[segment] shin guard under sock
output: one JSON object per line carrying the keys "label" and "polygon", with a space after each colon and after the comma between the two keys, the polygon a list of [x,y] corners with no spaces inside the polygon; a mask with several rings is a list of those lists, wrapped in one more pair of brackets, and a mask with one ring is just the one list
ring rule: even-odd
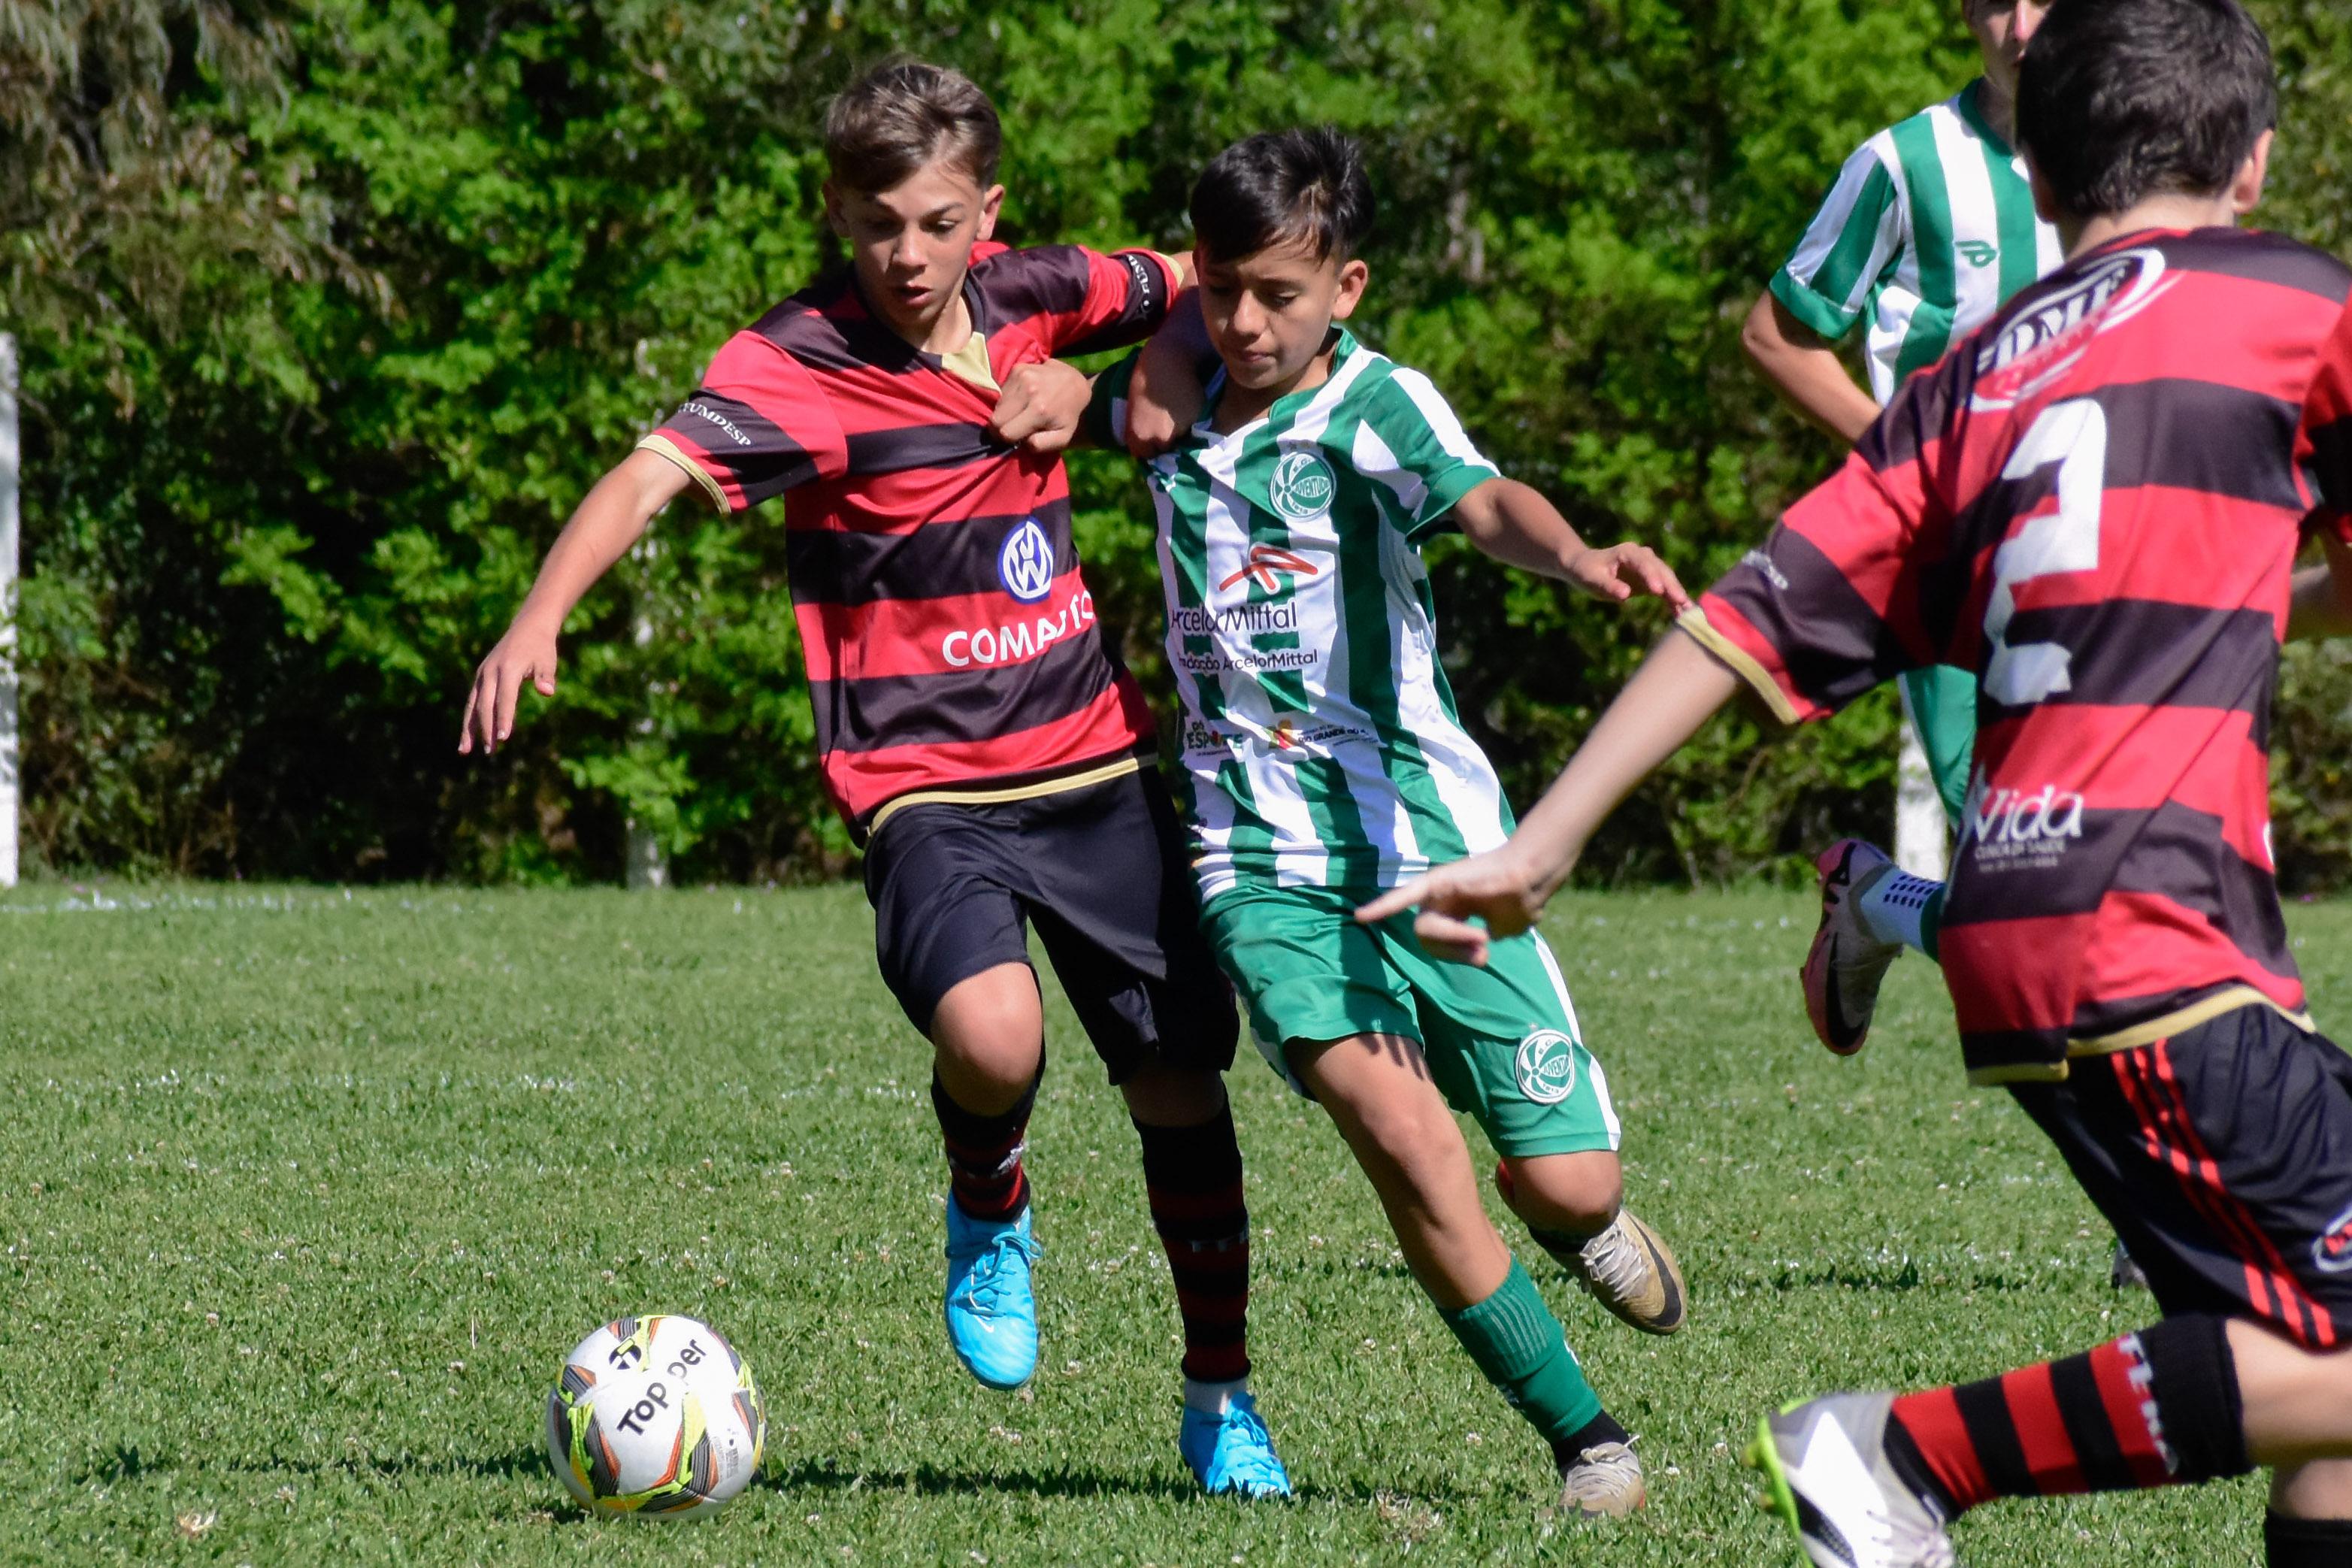
{"label": "shin guard under sock", "polygon": [[1233,1384],[1246,1378],[1249,1369],[1246,1342],[1250,1248],[1248,1217],[1244,1196],[1242,1159],[1229,1107],[1209,1121],[1191,1127],[1161,1127],[1137,1122],[1151,1218],[1167,1255],[1176,1290],[1185,1342],[1182,1372],[1191,1382],[1205,1384]]}
{"label": "shin guard under sock", "polygon": [[1043,1077],[1044,1060],[1041,1051],[1038,1074],[1017,1102],[1001,1114],[982,1115],[965,1110],[950,1097],[935,1073],[930,1096],[940,1126],[956,1203],[967,1216],[983,1221],[1001,1221],[1014,1217],[1028,1200],[1028,1186],[1022,1163],[1026,1128]]}
{"label": "shin guard under sock", "polygon": [[2352,1520],[2298,1520],[2270,1512],[2264,1521],[2265,1568],[2342,1568],[2352,1563]]}
{"label": "shin guard under sock", "polygon": [[1563,1329],[1515,1258],[1504,1282],[1487,1299],[1454,1312],[1440,1309],[1440,1315],[1488,1380],[1549,1441],[1576,1437],[1602,1414],[1602,1405],[1566,1343]]}
{"label": "shin guard under sock", "polygon": [[1896,1399],[1893,1414],[1913,1453],[1890,1443],[1899,1463],[1915,1457],[1921,1474],[1906,1478],[1932,1487],[1954,1515],[1995,1498],[2145,1489],[2231,1477],[2249,1470],[2234,1366],[2222,1318],[2184,1315],[2073,1357],[2021,1369],[1985,1382],[1925,1391]]}

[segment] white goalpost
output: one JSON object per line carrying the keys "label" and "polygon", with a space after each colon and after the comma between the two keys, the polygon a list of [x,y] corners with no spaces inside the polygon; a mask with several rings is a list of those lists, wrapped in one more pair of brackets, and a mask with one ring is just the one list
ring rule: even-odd
{"label": "white goalpost", "polygon": [[15,339],[0,331],[0,889],[16,885],[19,872],[18,723],[18,677],[16,666],[16,614],[18,560],[18,427],[16,400],[17,373]]}

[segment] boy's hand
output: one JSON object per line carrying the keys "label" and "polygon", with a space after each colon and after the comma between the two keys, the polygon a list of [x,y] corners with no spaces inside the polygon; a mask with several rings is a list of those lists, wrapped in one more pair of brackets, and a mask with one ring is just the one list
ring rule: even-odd
{"label": "boy's hand", "polygon": [[1650,548],[1630,542],[1605,548],[1586,548],[1567,563],[1567,579],[1591,596],[1622,604],[1639,594],[1665,599],[1677,614],[1690,606],[1690,598],[1670,568]]}
{"label": "boy's hand", "polygon": [[1091,380],[1076,367],[1055,361],[1021,364],[1009,374],[988,429],[995,439],[1044,456],[1066,450],[1075,437],[1091,395]]}
{"label": "boy's hand", "polygon": [[478,669],[462,723],[458,753],[470,755],[478,742],[484,753],[490,753],[511,734],[521,685],[528,679],[542,697],[552,697],[556,689],[557,647],[555,632],[519,620],[501,639]]}
{"label": "boy's hand", "polygon": [[[1355,911],[1359,922],[1373,923],[1418,906],[1413,931],[1423,946],[1437,957],[1484,967],[1491,939],[1512,937],[1530,928],[1540,918],[1547,900],[1542,887],[1515,840],[1489,851],[1438,868],[1393,889]],[[1484,921],[1484,926],[1469,923],[1473,918]]]}

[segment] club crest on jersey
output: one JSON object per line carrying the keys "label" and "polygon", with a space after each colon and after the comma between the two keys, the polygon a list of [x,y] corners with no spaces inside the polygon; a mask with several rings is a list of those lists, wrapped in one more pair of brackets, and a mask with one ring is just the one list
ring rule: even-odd
{"label": "club crest on jersey", "polygon": [[2333,1274],[2352,1271],[2352,1209],[2338,1215],[2314,1242],[2313,1254],[2315,1266],[2324,1272]]}
{"label": "club crest on jersey", "polygon": [[1268,595],[1279,591],[1277,576],[1311,577],[1318,574],[1318,568],[1311,562],[1291,551],[1263,543],[1252,545],[1241,568],[1218,584],[1218,592],[1230,590],[1245,580],[1253,580]]}
{"label": "club crest on jersey", "polygon": [[1578,1074],[1575,1041],[1559,1030],[1542,1029],[1526,1036],[1517,1048],[1515,1065],[1517,1084],[1527,1099],[1539,1104],[1553,1105],[1564,1101],[1575,1089]]}
{"label": "club crest on jersey", "polygon": [[1019,603],[1035,603],[1050,594],[1054,580],[1055,552],[1050,540],[1035,517],[1026,518],[1004,539],[996,560],[1000,580],[1006,592]]}
{"label": "club crest on jersey", "polygon": [[1267,486],[1270,508],[1286,520],[1299,522],[1314,521],[1327,515],[1336,496],[1336,479],[1330,468],[1317,452],[1306,449],[1285,451],[1276,461]]}

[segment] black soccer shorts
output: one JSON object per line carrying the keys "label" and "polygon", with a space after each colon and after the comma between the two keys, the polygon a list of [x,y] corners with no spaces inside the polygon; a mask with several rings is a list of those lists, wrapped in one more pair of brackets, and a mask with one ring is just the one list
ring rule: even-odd
{"label": "black soccer shorts", "polygon": [[2307,1347],[2326,1350],[2352,1341],[2352,1062],[2338,1047],[2264,1006],[2248,1005],[2147,1047],[2074,1060],[2063,1082],[2011,1086],[2019,1104],[2055,1142],[2076,1178],[2142,1267],[2165,1314],[2209,1313],[2254,1319]]}
{"label": "black soccer shorts", "polygon": [[1137,772],[1076,789],[1000,804],[912,804],[887,816],[867,847],[865,872],[882,974],[911,1022],[926,1034],[940,1001],[957,983],[1003,963],[1030,963],[1025,928],[1034,922],[1051,963],[1115,1085],[1147,1064],[1223,1072],[1234,1060],[1239,1027],[1233,993],[1200,932],[1195,892],[1175,811],[1159,777],[1148,766]]}

